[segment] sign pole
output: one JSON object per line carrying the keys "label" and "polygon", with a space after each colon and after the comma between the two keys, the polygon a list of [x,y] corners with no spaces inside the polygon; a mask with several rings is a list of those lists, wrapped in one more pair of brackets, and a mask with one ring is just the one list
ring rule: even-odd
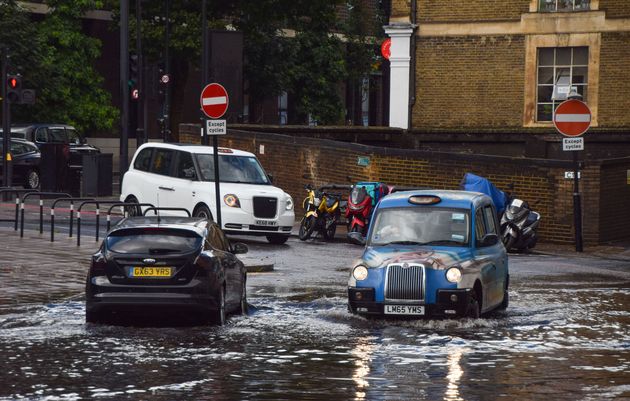
{"label": "sign pole", "polygon": [[580,165],[577,152],[584,149],[584,139],[580,137],[588,130],[591,124],[592,114],[587,104],[581,101],[582,96],[573,88],[567,97],[567,100],[560,104],[554,112],[553,121],[556,128],[561,134],[568,138],[563,138],[563,151],[573,151],[572,157],[574,166],[573,177],[574,184],[573,195],[574,223],[576,252],[583,252],[582,214],[581,203],[581,196],[579,191]]}
{"label": "sign pole", "polygon": [[581,196],[579,190],[579,183],[580,165],[578,159],[578,150],[573,152],[574,172],[574,183],[573,202],[574,216],[575,236],[575,240],[576,252],[583,252],[582,214],[581,205]]}

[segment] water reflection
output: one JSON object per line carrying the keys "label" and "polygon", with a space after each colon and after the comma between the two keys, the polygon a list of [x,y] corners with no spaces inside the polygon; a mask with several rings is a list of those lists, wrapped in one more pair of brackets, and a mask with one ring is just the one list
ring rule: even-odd
{"label": "water reflection", "polygon": [[456,348],[450,348],[447,358],[448,373],[446,377],[447,381],[447,386],[444,398],[445,401],[461,401],[465,400],[460,396],[460,381],[464,373],[464,371],[460,363],[462,356],[468,350],[458,347]]}
{"label": "water reflection", "polygon": [[352,377],[356,385],[355,400],[366,400],[367,390],[369,386],[368,376],[370,372],[370,365],[373,353],[377,346],[373,344],[373,340],[369,337],[360,337],[356,339],[357,344],[350,353],[355,357],[355,369],[352,375]]}

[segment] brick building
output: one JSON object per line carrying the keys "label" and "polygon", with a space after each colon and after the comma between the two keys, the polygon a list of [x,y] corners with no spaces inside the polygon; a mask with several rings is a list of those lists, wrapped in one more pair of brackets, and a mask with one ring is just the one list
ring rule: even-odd
{"label": "brick building", "polygon": [[[410,106],[406,115],[402,111],[390,125],[424,132],[436,129],[515,129],[521,132],[538,132],[552,127],[552,111],[566,96],[571,87],[577,89],[592,110],[592,127],[600,132],[627,131],[630,123],[630,54],[630,2],[622,0],[454,0],[446,2],[433,0],[392,0],[390,25],[384,28],[392,38],[392,98],[399,97],[398,101]],[[408,66],[410,70],[408,77],[398,73]],[[403,93],[406,87],[410,88],[408,96]]]}

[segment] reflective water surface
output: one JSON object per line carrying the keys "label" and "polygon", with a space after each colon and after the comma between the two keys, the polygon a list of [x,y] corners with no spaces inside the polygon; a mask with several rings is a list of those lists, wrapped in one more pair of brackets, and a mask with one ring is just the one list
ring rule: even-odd
{"label": "reflective water surface", "polygon": [[348,314],[343,284],[328,288],[257,286],[255,277],[250,277],[249,298],[253,312],[247,317],[233,317],[225,327],[125,327],[84,324],[84,303],[79,295],[48,304],[37,303],[2,306],[0,310],[0,399],[71,400],[75,399],[190,400],[498,400],[577,400],[630,399],[630,288],[614,279],[593,281],[584,275],[569,278],[539,277],[514,283],[509,310],[480,320],[410,321],[389,321],[366,319]]}

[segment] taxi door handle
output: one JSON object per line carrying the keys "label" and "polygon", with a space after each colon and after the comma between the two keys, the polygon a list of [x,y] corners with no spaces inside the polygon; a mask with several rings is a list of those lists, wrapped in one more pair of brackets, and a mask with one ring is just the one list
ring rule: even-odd
{"label": "taxi door handle", "polygon": [[159,186],[160,191],[161,190],[174,191],[174,188],[172,187],[167,187]]}

